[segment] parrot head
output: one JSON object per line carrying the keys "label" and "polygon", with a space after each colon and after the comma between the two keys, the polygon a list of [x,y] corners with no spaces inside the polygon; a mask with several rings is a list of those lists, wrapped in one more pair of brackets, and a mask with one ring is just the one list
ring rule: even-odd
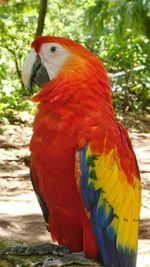
{"label": "parrot head", "polygon": [[[57,79],[57,77],[63,77],[69,75],[76,76],[79,80],[84,73],[91,73],[89,76],[95,75],[99,68],[99,75],[100,73],[104,82],[108,83],[108,78],[103,66],[96,56],[95,56],[87,49],[80,44],[67,38],[50,36],[39,36],[33,41],[31,45],[32,49],[27,56],[25,60],[23,65],[22,76],[25,87],[32,93],[32,83],[35,83],[39,88],[43,87],[47,83],[53,80]],[[93,72],[89,72],[90,69]],[[90,79],[90,77],[87,78]]]}

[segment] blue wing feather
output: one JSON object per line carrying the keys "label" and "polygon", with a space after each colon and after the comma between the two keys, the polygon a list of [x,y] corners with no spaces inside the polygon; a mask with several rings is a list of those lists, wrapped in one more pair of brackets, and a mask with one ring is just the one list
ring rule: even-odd
{"label": "blue wing feather", "polygon": [[97,206],[99,198],[100,198],[101,190],[98,190],[95,192],[92,187],[88,185],[89,171],[89,167],[87,163],[86,158],[87,145],[86,144],[84,148],[80,150],[80,168],[81,172],[80,181],[80,185],[83,199],[85,207],[89,212],[90,210],[90,218],[93,231],[95,235],[96,241],[101,252],[100,254],[105,265],[106,267],[110,261],[109,255],[108,255],[105,247],[105,243],[104,234],[102,228],[99,227],[99,217],[97,211]]}
{"label": "blue wing feather", "polygon": [[89,166],[93,165],[94,168],[94,163],[95,155],[89,159],[89,163],[86,157],[86,153],[89,145],[85,145],[83,149],[80,150],[80,169],[81,173],[80,178],[80,186],[84,205],[87,210],[90,214],[90,219],[92,228],[100,253],[101,258],[104,266],[109,267],[132,267],[136,266],[136,255],[127,255],[123,253],[118,252],[116,248],[116,234],[114,230],[109,227],[111,223],[115,216],[113,208],[109,204],[103,196],[103,192],[104,193],[102,189],[94,190],[92,186],[88,182],[89,178],[96,179],[94,172],[90,173]]}
{"label": "blue wing feather", "polygon": [[88,211],[90,211],[93,204],[95,204],[95,196],[96,198],[95,192],[94,192],[92,187],[88,186],[89,171],[89,167],[87,163],[86,158],[87,145],[86,144],[84,148],[80,150],[80,169],[81,173],[80,180],[80,185],[83,199],[85,207]]}

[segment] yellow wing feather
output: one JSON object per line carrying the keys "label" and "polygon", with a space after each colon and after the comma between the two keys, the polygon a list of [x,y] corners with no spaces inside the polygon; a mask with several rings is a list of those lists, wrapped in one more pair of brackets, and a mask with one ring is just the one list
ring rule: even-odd
{"label": "yellow wing feather", "polygon": [[[113,208],[114,217],[111,223],[107,229],[113,231],[116,237],[116,246],[119,251],[123,251],[130,252],[136,252],[137,248],[137,238],[138,234],[139,218],[141,203],[141,185],[138,177],[133,176],[133,185],[129,184],[125,173],[120,164],[120,162],[115,149],[113,149],[108,153],[103,153],[95,157],[93,166],[89,166],[89,173],[95,169],[96,179],[89,177],[88,181],[88,185],[93,187],[94,191],[101,189],[103,193],[100,196],[98,203],[98,208],[104,206],[106,217],[109,212],[109,207]],[[86,158],[91,157],[93,154],[89,144],[86,154]],[[108,205],[103,202],[106,198]]]}

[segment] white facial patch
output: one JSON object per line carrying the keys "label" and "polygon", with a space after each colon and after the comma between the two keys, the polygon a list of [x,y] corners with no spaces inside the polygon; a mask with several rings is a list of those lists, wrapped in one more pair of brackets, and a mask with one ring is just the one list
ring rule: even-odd
{"label": "white facial patch", "polygon": [[22,77],[24,85],[28,88],[30,87],[30,80],[33,66],[35,62],[37,54],[34,49],[34,47],[28,54],[25,59],[22,70]]}
{"label": "white facial patch", "polygon": [[54,79],[57,75],[63,65],[65,61],[69,56],[70,54],[64,47],[57,43],[43,43],[40,49],[39,55],[41,59],[42,64],[44,65],[47,71],[50,78],[50,80]]}

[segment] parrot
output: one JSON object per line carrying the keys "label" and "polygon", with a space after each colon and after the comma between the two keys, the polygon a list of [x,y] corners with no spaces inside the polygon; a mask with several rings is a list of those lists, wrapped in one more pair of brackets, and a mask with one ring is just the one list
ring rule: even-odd
{"label": "parrot", "polygon": [[83,251],[88,257],[102,263],[104,267],[136,267],[139,222],[141,203],[141,182],[138,164],[128,132],[116,118],[112,102],[112,93],[108,75],[100,59],[78,42],[65,37],[49,36],[39,36],[31,43],[31,50],[27,55],[23,64],[22,73],[23,82],[26,88],[32,93],[32,84],[36,85],[41,89],[30,98],[37,104],[37,111],[33,124],[33,133],[30,143],[31,159],[30,166],[32,183],[44,216],[47,228],[51,235],[52,239],[60,245],[66,246],[73,252]]}

